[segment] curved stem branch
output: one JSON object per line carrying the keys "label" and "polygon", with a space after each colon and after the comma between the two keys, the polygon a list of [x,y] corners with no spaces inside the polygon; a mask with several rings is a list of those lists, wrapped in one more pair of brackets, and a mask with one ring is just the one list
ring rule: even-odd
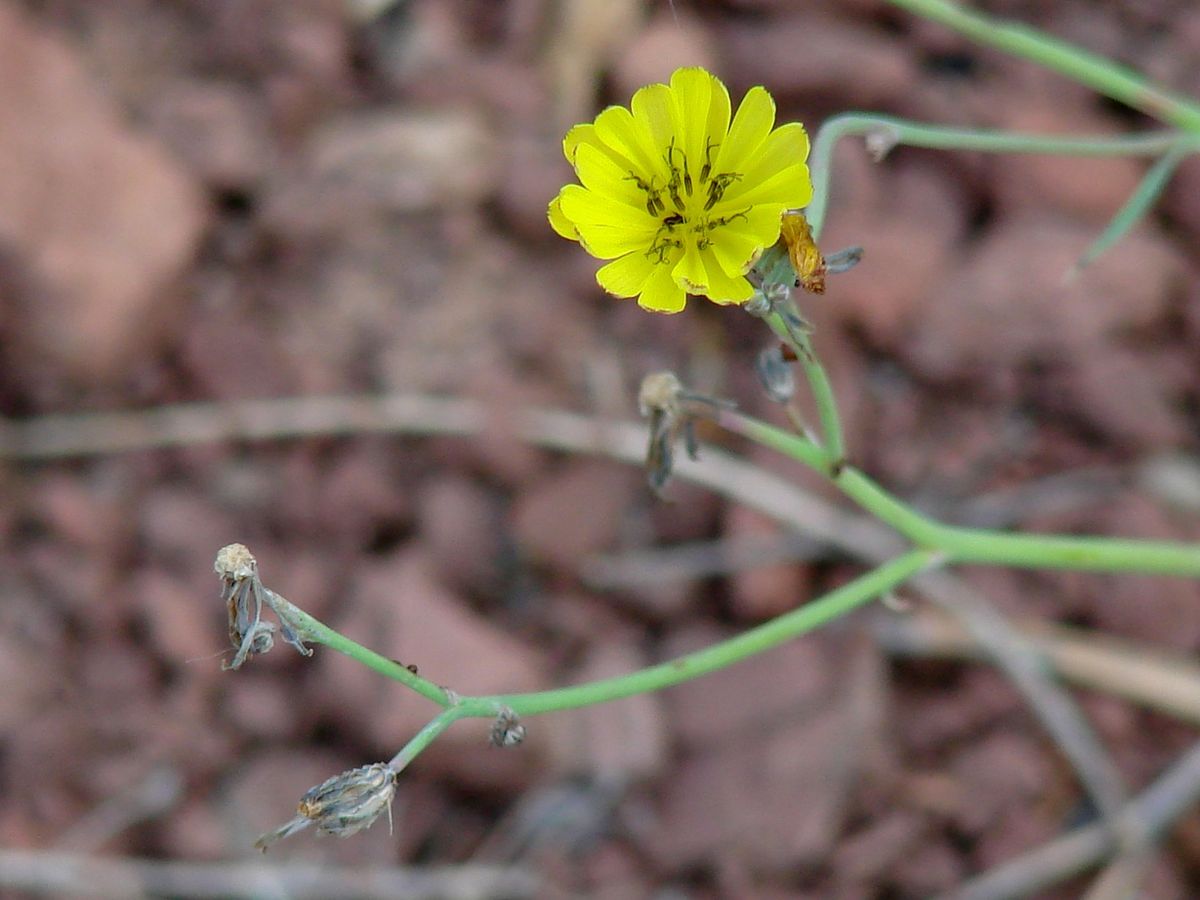
{"label": "curved stem branch", "polygon": [[[920,547],[942,551],[949,562],[1006,565],[1028,568],[1058,568],[1075,570],[1161,574],[1188,577],[1200,577],[1200,545],[1126,539],[1034,534],[1015,534],[941,524],[906,505],[857,469],[847,467],[832,480],[852,500]],[[718,418],[722,426],[828,474],[822,464],[815,465],[810,443],[803,438],[750,417],[727,410]]]}
{"label": "curved stem branch", "polygon": [[544,692],[463,699],[463,705],[486,704],[490,710],[499,704],[510,708],[520,716],[582,707],[665,688],[720,669],[779,645],[844,615],[902,584],[914,575],[940,563],[937,553],[923,550],[914,550],[901,555],[818,599],[721,643],[627,675]]}
{"label": "curved stem branch", "polygon": [[845,441],[838,408],[831,384],[823,366],[815,355],[808,335],[779,312],[772,312],[766,317],[766,321],[776,335],[793,349],[802,367],[813,394],[820,424],[823,444],[821,448],[813,448],[810,442],[805,442],[810,448],[819,450],[825,474],[834,475],[845,459]]}
{"label": "curved stem branch", "polygon": [[812,199],[805,212],[814,236],[819,238],[827,212],[830,188],[833,149],[843,136],[864,135],[872,140],[872,150],[880,157],[893,147],[900,145],[949,150],[1099,157],[1108,156],[1158,156],[1172,152],[1183,153],[1200,151],[1200,134],[1173,131],[1121,136],[1060,136],[1027,134],[994,130],[933,126],[891,116],[859,113],[845,113],[830,118],[823,123],[815,135],[810,163],[814,190]]}
{"label": "curved stem branch", "polygon": [[893,4],[915,14],[947,26],[977,42],[1038,63],[1098,92],[1174,126],[1200,133],[1200,104],[1188,96],[1170,91],[1128,68],[1100,55],[1048,35],[1034,28],[1019,23],[1000,21],[943,0],[890,0]]}
{"label": "curved stem branch", "polygon": [[388,763],[397,773],[403,769],[444,731],[451,725],[466,715],[462,707],[457,705],[445,709],[435,717],[415,735],[408,742]]}

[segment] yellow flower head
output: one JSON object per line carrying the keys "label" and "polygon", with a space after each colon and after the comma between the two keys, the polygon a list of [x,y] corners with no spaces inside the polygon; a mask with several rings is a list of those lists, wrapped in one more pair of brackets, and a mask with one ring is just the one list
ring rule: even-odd
{"label": "yellow flower head", "polygon": [[564,152],[583,184],[566,185],[548,207],[549,221],[558,234],[581,243],[596,258],[612,260],[598,270],[596,279],[605,290],[619,297],[636,297],[643,308],[670,314],[684,309],[687,293],[706,296],[716,303],[745,303],[754,291],[745,276],[764,249],[778,241],[783,211],[807,205],[813,191],[806,163],[809,146],[804,127],[796,122],[774,129],[775,103],[764,87],[754,87],[746,94],[731,122],[731,102],[725,84],[701,67],[676,69],[668,84],[651,84],[636,91],[629,109],[613,105],[600,113],[593,123],[574,126],[564,138]]}

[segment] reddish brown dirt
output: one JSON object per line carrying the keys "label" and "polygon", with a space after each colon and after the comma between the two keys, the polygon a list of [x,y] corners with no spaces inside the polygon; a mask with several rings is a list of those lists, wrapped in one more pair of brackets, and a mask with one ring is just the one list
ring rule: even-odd
{"label": "reddish brown dirt", "polygon": [[[763,82],[778,96],[781,117],[810,124],[852,107],[959,125],[1110,134],[1151,125],[1051,75],[909,18],[880,1],[575,2],[539,0],[407,0],[372,21],[355,23],[340,0],[0,0],[0,412],[19,416],[311,394],[417,390],[631,417],[640,376],[663,366],[778,421],[749,374],[764,333],[749,316],[695,302],[684,316],[655,318],[597,291],[593,260],[549,231],[543,209],[569,172],[557,148],[563,129],[681,64],[707,64],[737,93]],[[822,558],[612,592],[589,590],[579,573],[595,556],[720,537],[759,540],[776,526],[707,492],[676,483],[662,504],[631,468],[532,449],[497,434],[479,441],[358,436],[201,447],[1,468],[0,845],[186,860],[245,859],[256,834],[289,817],[300,794],[337,771],[388,757],[429,717],[428,704],[327,650],[303,660],[282,646],[233,674],[219,669],[227,633],[210,563],[220,545],[242,540],[256,552],[267,584],[351,636],[464,692],[532,689],[621,673],[732,634],[848,577],[844,563]],[[445,735],[402,776],[394,836],[383,825],[345,842],[298,836],[267,857],[381,864],[517,860],[569,895],[635,897],[673,886],[688,896],[903,898],[932,894],[1048,840],[1087,814],[1071,774],[1001,674],[969,664],[890,660],[871,639],[865,615],[687,687],[533,722],[522,750],[490,750],[480,723]],[[1200,161],[1186,164],[1146,223],[1069,287],[1061,276],[1137,184],[1143,162],[952,155],[901,149],[878,167],[853,144],[841,147],[826,246],[864,245],[865,261],[806,308],[841,398],[854,460],[888,487],[956,520],[974,496],[1085,467],[1118,474],[1119,489],[1054,510],[1017,508],[1015,526],[1190,539],[1200,538],[1200,515],[1133,477],[1147,459],[1200,452]],[[1189,655],[1200,649],[1200,588],[1178,581],[982,572],[971,576],[1005,612],[1070,622]],[[982,6],[1041,25],[1200,95],[1200,7],[1170,0],[1135,5],[995,0]],[[1098,694],[1085,706],[1132,784],[1143,785],[1196,737],[1185,727]],[[163,769],[181,778],[180,794],[146,821],[92,838],[76,828]],[[1149,875],[1146,897],[1200,895],[1200,819],[1193,815]],[[815,482],[769,454],[752,454],[764,466]]]}

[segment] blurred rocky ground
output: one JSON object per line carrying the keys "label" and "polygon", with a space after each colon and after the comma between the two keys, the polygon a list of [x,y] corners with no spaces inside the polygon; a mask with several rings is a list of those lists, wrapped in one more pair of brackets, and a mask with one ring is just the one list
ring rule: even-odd
{"label": "blurred rocky ground", "polygon": [[[766,83],[785,118],[809,124],[854,108],[948,124],[1079,134],[1120,134],[1153,124],[1056,77],[908,17],[882,2],[552,0],[110,0],[0,0],[0,410],[8,417],[312,394],[417,391],[478,398],[497,413],[530,404],[632,418],[640,377],[662,367],[773,421],[782,417],[757,389],[751,365],[766,332],[738,311],[694,303],[684,316],[653,317],[596,289],[593,261],[545,226],[545,204],[570,173],[559,151],[563,130],[683,63],[709,66],[739,93]],[[426,703],[328,651],[306,660],[279,649],[232,674],[219,668],[227,634],[211,564],[217,548],[237,539],[253,548],[268,585],[344,632],[464,693],[535,689],[625,672],[715,641],[818,595],[854,570],[821,554],[716,576],[687,575],[601,591],[581,575],[591,560],[664,546],[779,535],[775,524],[702,490],[677,483],[662,504],[632,468],[525,447],[500,431],[482,440],[339,437],[190,448],[0,468],[0,845],[190,860],[245,859],[256,834],[288,818],[303,791],[340,770],[389,757],[432,713]],[[871,638],[865,614],[745,664],[668,692],[532,721],[521,751],[489,750],[483,722],[453,729],[402,776],[393,835],[383,825],[348,841],[291,839],[267,857],[365,864],[518,861],[569,895],[821,897],[922,897],[1046,841],[1086,813],[1071,775],[1002,675],[970,663],[889,660]],[[805,307],[843,406],[853,459],[888,487],[955,521],[975,498],[1076,469],[1118,473],[1120,487],[1053,509],[1016,507],[1009,525],[1197,540],[1200,515],[1131,477],[1148,460],[1200,452],[1200,160],[1184,165],[1147,222],[1069,285],[1062,277],[1137,184],[1144,162],[896,151],[880,166],[850,142],[839,149],[826,246],[864,245],[865,261]],[[1200,588],[1168,579],[988,572],[968,574],[1005,613],[1065,622],[1189,655],[1200,649]],[[1183,0],[1123,4],[990,0],[977,6],[1037,24],[1200,96],[1200,8]],[[1097,693],[1084,704],[1131,782],[1143,784],[1195,737],[1187,727]],[[1200,879],[1200,815],[1193,814],[1149,878],[1146,897],[1196,896]],[[179,785],[159,806],[107,830],[86,825],[166,771]],[[823,490],[790,464],[751,449],[754,461]]]}

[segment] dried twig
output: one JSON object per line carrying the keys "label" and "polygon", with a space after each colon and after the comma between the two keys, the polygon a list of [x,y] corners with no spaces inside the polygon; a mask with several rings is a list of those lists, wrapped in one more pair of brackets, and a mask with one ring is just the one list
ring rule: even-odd
{"label": "dried twig", "polygon": [[[1061,679],[1162,712],[1200,727],[1200,665],[1187,655],[1173,654],[1089,631],[1033,620],[1015,623],[1025,638],[1039,649]],[[876,635],[888,652],[896,655],[961,659],[980,659],[980,647],[962,625],[942,611],[918,610],[909,616],[880,618],[875,624]]]}
{"label": "dried twig", "polygon": [[193,863],[106,858],[60,852],[0,849],[0,887],[55,896],[108,897],[123,900],[144,896],[168,896],[198,898],[285,896],[297,900],[322,900],[386,898],[459,898],[465,900],[499,897],[523,898],[538,895],[538,881],[530,872],[518,868],[475,865],[431,868],[340,867],[291,861],[281,864],[225,862]]}
{"label": "dried twig", "polygon": [[1009,862],[943,895],[941,900],[1004,900],[1028,896],[1098,865],[1118,847],[1118,834],[1124,845],[1134,847],[1150,846],[1161,840],[1168,828],[1200,798],[1200,743],[1196,743],[1117,816],[1115,831],[1102,822],[1078,829],[1015,860]]}

